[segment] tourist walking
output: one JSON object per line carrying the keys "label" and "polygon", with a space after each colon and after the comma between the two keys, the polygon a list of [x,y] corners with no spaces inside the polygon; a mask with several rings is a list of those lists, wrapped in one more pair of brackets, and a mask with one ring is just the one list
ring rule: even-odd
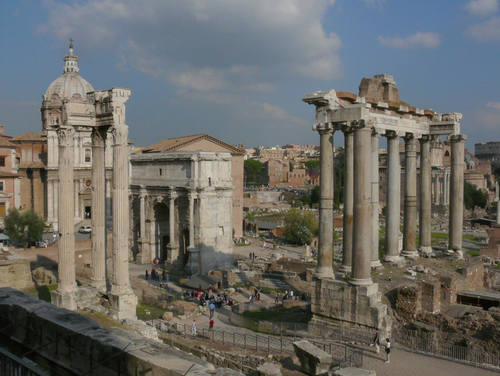
{"label": "tourist walking", "polygon": [[148,280],[149,274],[148,270],[146,270],[145,273],[145,279]]}
{"label": "tourist walking", "polygon": [[388,337],[386,340],[386,348],[385,350],[387,355],[387,359],[385,363],[390,363],[390,359],[391,345],[390,340]]}
{"label": "tourist walking", "polygon": [[380,337],[379,330],[377,330],[373,341],[373,345],[375,346],[376,352],[378,355],[379,353],[380,341]]}
{"label": "tourist walking", "polygon": [[215,310],[215,306],[213,302],[211,302],[209,306],[210,312],[210,318],[211,320],[214,316]]}
{"label": "tourist walking", "polygon": [[214,326],[214,320],[212,319],[210,319],[209,324],[209,330],[213,330]]}
{"label": "tourist walking", "polygon": [[192,336],[195,337],[197,333],[196,320],[194,319],[192,323]]}
{"label": "tourist walking", "polygon": [[164,282],[166,279],[166,273],[164,269],[162,272],[162,278]]}

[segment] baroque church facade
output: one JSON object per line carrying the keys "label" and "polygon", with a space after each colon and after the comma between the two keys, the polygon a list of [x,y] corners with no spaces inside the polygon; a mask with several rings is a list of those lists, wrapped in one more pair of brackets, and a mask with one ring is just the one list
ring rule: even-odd
{"label": "baroque church facade", "polygon": [[[42,105],[40,109],[42,120],[42,133],[46,135],[47,143],[46,174],[46,206],[45,211],[46,221],[53,225],[55,232],[58,228],[58,140],[56,132],[57,126],[63,124],[65,115],[62,110],[63,103],[79,103],[84,104],[88,103],[87,93],[95,91],[92,85],[79,75],[78,57],[73,54],[73,46],[72,43],[69,47],[69,54],[64,57],[63,74],[50,84],[43,98]],[[92,150],[91,145],[91,129],[86,127],[75,128],[74,145],[74,214],[75,224],[85,219],[90,219],[91,215]],[[112,170],[112,163],[113,147],[111,134],[108,134],[105,150],[107,222],[109,222]]]}

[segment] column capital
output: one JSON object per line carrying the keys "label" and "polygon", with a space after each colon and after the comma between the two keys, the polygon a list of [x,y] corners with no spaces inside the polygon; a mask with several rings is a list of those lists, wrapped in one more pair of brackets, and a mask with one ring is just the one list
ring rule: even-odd
{"label": "column capital", "polygon": [[434,137],[428,134],[423,134],[422,136],[421,134],[420,140],[419,138],[420,142],[421,143],[425,143],[430,142],[433,138]]}
{"label": "column capital", "polygon": [[350,125],[346,123],[341,123],[343,124],[339,125],[339,129],[345,134],[351,134],[353,133],[353,129]]}
{"label": "column capital", "polygon": [[168,197],[171,199],[175,199],[174,200],[179,197],[179,195],[176,191],[172,191],[170,192]]}
{"label": "column capital", "polygon": [[75,131],[73,127],[69,126],[62,126],[57,128],[57,132],[58,140],[60,146],[66,146],[64,147],[73,146],[74,144],[74,139]]}
{"label": "column capital", "polygon": [[318,132],[320,135],[329,133],[333,134],[335,130],[335,128],[332,123],[317,123],[313,124],[313,130]]}
{"label": "column capital", "polygon": [[414,140],[415,138],[416,140],[416,135],[414,133],[406,132],[404,136],[403,137],[403,138],[405,142],[406,143],[407,143]]}
{"label": "column capital", "polygon": [[457,134],[453,135],[449,135],[448,138],[451,142],[458,142],[467,140],[467,136],[462,134]]}
{"label": "column capital", "polygon": [[372,128],[372,127],[368,125],[366,121],[364,119],[361,119],[357,120],[351,121],[349,125],[355,130],[355,129]]}
{"label": "column capital", "polygon": [[127,146],[128,142],[128,126],[124,124],[115,124],[112,129],[112,133],[114,141],[114,144],[117,145]]}
{"label": "column capital", "polygon": [[385,131],[381,128],[374,126],[372,128],[372,137],[380,137],[384,132]]}
{"label": "column capital", "polygon": [[400,132],[391,130],[387,130],[386,132],[385,130],[385,137],[389,139],[401,138],[404,135]]}

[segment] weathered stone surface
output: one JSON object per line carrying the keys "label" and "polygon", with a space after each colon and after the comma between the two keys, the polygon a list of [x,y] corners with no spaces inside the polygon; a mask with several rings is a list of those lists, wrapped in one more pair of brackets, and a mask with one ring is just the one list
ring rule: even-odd
{"label": "weathered stone surface", "polygon": [[260,376],[281,376],[282,374],[280,368],[276,364],[270,363],[265,363],[257,368]]}
{"label": "weathered stone surface", "polygon": [[338,376],[376,376],[376,372],[373,370],[366,370],[358,368],[348,367],[344,368],[342,368],[338,370],[334,371],[333,375]]}
{"label": "weathered stone surface", "polygon": [[47,270],[43,267],[38,267],[32,271],[32,275],[34,282],[38,285],[50,285],[55,284],[57,283],[57,279],[53,272],[49,270]]}
{"label": "weathered stone surface", "polygon": [[320,374],[328,372],[329,368],[332,363],[332,356],[324,351],[313,345],[308,341],[305,340],[301,341],[293,342],[294,351],[300,361],[302,370],[306,373],[312,376],[320,375]]}
{"label": "weathered stone surface", "polygon": [[0,287],[9,286],[18,289],[24,289],[34,286],[30,275],[30,263],[28,259],[12,251],[3,248],[0,254]]}
{"label": "weathered stone surface", "polygon": [[165,320],[169,320],[173,319],[173,312],[167,312],[169,311],[163,313],[165,314],[162,315],[162,319]]}

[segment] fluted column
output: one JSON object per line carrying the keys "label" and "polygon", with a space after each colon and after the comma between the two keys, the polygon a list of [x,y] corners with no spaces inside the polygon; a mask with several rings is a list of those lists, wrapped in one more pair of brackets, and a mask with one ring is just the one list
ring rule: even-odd
{"label": "fluted column", "polygon": [[431,242],[431,205],[432,207],[431,198],[431,171],[430,136],[425,135],[420,138],[420,183],[420,206],[419,229],[419,244],[420,252],[427,254],[432,253]]}
{"label": "fluted column", "polygon": [[464,185],[464,142],[467,136],[458,134],[449,136],[451,143],[451,168],[450,191],[449,222],[449,250],[456,251],[462,251],[463,215]]}
{"label": "fluted column", "polygon": [[74,151],[74,128],[65,126],[59,128],[57,131],[59,143],[59,159],[58,170],[59,186],[58,195],[59,197],[58,230],[60,237],[58,244],[58,285],[57,290],[52,293],[52,302],[58,306],[72,310],[76,309],[75,294],[77,287],[75,277],[75,262],[74,219],[74,191],[73,171]]}
{"label": "fluted column", "polygon": [[54,217],[53,204],[55,200],[54,199],[54,181],[52,180],[48,180],[47,185],[47,220],[48,222],[52,222],[54,221]]}
{"label": "fluted column", "polygon": [[343,245],[342,266],[340,267],[340,271],[345,272],[351,272],[352,268],[352,255],[353,233],[353,206],[354,184],[353,173],[354,175],[353,162],[354,155],[353,150],[353,133],[351,128],[347,127],[343,128],[344,136],[344,198],[343,221]]}
{"label": "fluted column", "polygon": [[354,140],[354,179],[353,248],[352,276],[350,283],[354,285],[371,285],[373,282],[371,278],[371,261],[372,253],[371,246],[372,234],[370,228],[372,223],[371,214],[371,153],[367,152],[371,147],[371,129],[365,126],[364,121],[353,123]]}
{"label": "fluted column", "polygon": [[[53,181],[54,185],[54,217],[55,215],[54,222],[55,222],[53,227],[54,231],[55,232],[59,233],[59,181],[58,179]],[[59,169],[58,172],[59,174]]]}
{"label": "fluted column", "polygon": [[333,136],[334,130],[331,123],[317,124],[316,129],[320,135],[320,188],[319,211],[319,251],[316,275],[320,278],[333,278],[333,236],[334,232],[333,213],[334,187],[334,173]]}
{"label": "fluted column", "polygon": [[92,129],[92,154],[91,205],[91,224],[92,228],[91,237],[91,271],[92,273],[90,285],[103,292],[106,291],[106,237],[105,214],[105,195],[106,191],[105,182],[105,147],[107,135],[107,127],[96,127]]}
{"label": "fluted column", "polygon": [[190,191],[189,196],[189,215],[190,213],[189,220],[189,248],[195,248],[195,238],[194,234],[195,230],[194,223],[194,204],[195,206],[194,193]]}
{"label": "fluted column", "polygon": [[142,185],[139,193],[140,205],[140,238],[142,242],[144,242],[146,237],[146,211],[145,207],[146,191],[144,187]]}
{"label": "fluted column", "polygon": [[178,196],[176,192],[172,190],[169,196],[169,238],[170,240],[167,246],[168,252],[168,256],[166,262],[167,266],[171,266],[172,262],[174,262],[178,257],[178,251],[177,236],[175,232],[175,201]]}
{"label": "fluted column", "polygon": [[379,191],[379,144],[380,132],[374,129],[371,136],[371,233],[371,246],[372,250],[371,263],[372,268],[380,267],[381,265],[379,258]]}
{"label": "fluted column", "polygon": [[128,126],[124,124],[118,124],[114,126],[112,131],[114,140],[113,151],[113,193],[112,197],[113,201],[113,254],[114,276],[111,289],[111,292],[116,295],[128,294],[133,293],[129,283],[128,246],[129,224],[128,189]]}
{"label": "fluted column", "polygon": [[416,230],[417,208],[417,173],[416,169],[417,155],[417,141],[414,134],[407,134],[404,139],[405,139],[405,184],[404,207],[404,222],[403,245],[402,255],[406,257],[414,258],[419,256],[416,250]]}
{"label": "fluted column", "polygon": [[400,261],[399,250],[400,215],[400,164],[399,147],[400,135],[394,131],[386,131],[388,154],[387,171],[386,224],[385,254],[384,259],[391,262]]}

